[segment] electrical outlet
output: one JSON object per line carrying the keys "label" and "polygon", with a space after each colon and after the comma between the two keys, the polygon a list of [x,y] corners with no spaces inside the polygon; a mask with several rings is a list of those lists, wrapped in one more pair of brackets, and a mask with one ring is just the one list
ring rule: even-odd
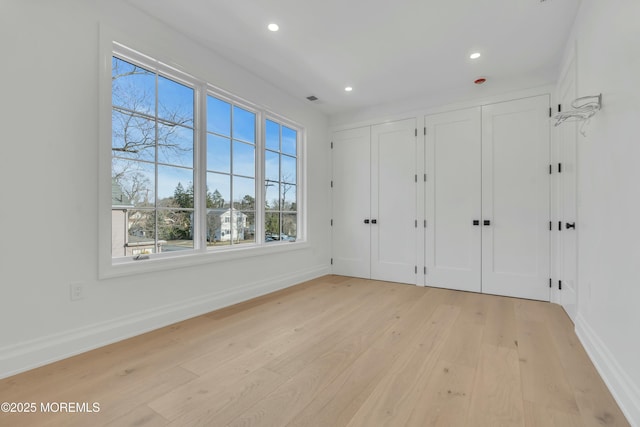
{"label": "electrical outlet", "polygon": [[83,285],[80,283],[72,283],[74,284],[70,284],[70,300],[73,301],[77,301],[83,299],[84,295],[83,290]]}

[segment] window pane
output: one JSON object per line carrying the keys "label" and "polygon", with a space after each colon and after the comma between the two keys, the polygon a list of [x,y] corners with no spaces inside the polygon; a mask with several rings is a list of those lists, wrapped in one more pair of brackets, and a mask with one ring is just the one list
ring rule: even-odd
{"label": "window pane", "polygon": [[193,168],[194,144],[194,134],[193,129],[180,126],[170,126],[158,124],[158,162],[163,163],[188,167]]}
{"label": "window pane", "polygon": [[233,143],[233,175],[242,175],[251,177],[255,177],[255,146],[234,140]]}
{"label": "window pane", "polygon": [[281,209],[284,211],[297,211],[297,201],[296,186],[294,185],[283,183],[285,184],[281,184],[281,192],[282,190],[281,199]]}
{"label": "window pane", "polygon": [[155,205],[155,168],[153,164],[129,160],[113,158],[112,161],[112,205],[142,207]]}
{"label": "window pane", "polygon": [[124,107],[129,110],[140,112],[151,116],[155,116],[155,74],[138,66],[129,63],[118,58],[112,57],[112,102],[114,106]]}
{"label": "window pane", "polygon": [[231,200],[230,181],[230,177],[229,175],[213,173],[207,173],[207,208],[229,208]]}
{"label": "window pane", "polygon": [[208,246],[219,246],[223,245],[243,243],[247,241],[249,233],[249,215],[240,211],[228,209],[224,210],[219,210],[209,210],[207,215],[208,233],[207,239],[209,240]]}
{"label": "window pane", "polygon": [[279,163],[280,155],[271,151],[266,150],[265,153],[265,179],[273,181],[279,181],[280,177]]}
{"label": "window pane", "polygon": [[114,156],[142,160],[155,161],[155,121],[144,118],[132,113],[125,113],[114,110],[112,113],[112,155]]}
{"label": "window pane", "polygon": [[163,252],[169,252],[193,249],[193,212],[185,210],[159,210],[157,214],[158,216],[158,235],[159,243],[162,241]]}
{"label": "window pane", "polygon": [[115,246],[116,238],[117,234],[127,233],[126,256],[142,255],[160,252],[162,251],[161,246],[156,249],[155,236],[155,212],[148,210],[129,210],[126,215],[126,228],[121,230],[114,228],[112,230],[112,246]]}
{"label": "window pane", "polygon": [[255,211],[241,211],[239,216],[239,220],[242,221],[242,225],[240,233],[242,234],[242,238],[239,239],[238,243],[255,243]]}
{"label": "window pane", "polygon": [[269,120],[266,120],[265,138],[266,142],[266,148],[276,151],[280,151],[280,125],[276,123]]}
{"label": "window pane", "polygon": [[255,114],[241,108],[234,106],[233,109],[233,138],[253,143],[255,143]]}
{"label": "window pane", "polygon": [[230,173],[230,139],[209,134],[207,136],[207,170]]}
{"label": "window pane", "polygon": [[277,212],[267,212],[265,215],[265,242],[280,241],[280,214]]}
{"label": "window pane", "polygon": [[173,123],[189,127],[193,127],[194,107],[194,91],[193,89],[159,75],[158,80],[158,117]]}
{"label": "window pane", "polygon": [[226,218],[223,224],[223,229],[226,223],[229,227],[229,232],[228,236],[232,244],[247,243],[247,239],[249,236],[248,215],[242,211],[232,210],[229,216],[229,222],[227,223]]}
{"label": "window pane", "polygon": [[282,233],[281,240],[291,241],[295,241],[297,236],[297,214],[292,214],[286,213],[282,215]]}
{"label": "window pane", "polygon": [[224,246],[232,244],[231,243],[229,223],[224,223],[224,220],[229,218],[229,209],[213,209],[207,211],[207,246]]}
{"label": "window pane", "polygon": [[231,106],[230,104],[212,96],[207,96],[207,128],[208,132],[212,132],[229,137],[230,137],[231,121]]}
{"label": "window pane", "polygon": [[234,201],[233,205],[234,209],[251,210],[255,209],[255,183],[254,179],[234,176],[233,179],[233,185]]}
{"label": "window pane", "polygon": [[296,158],[284,155],[282,155],[281,160],[281,166],[282,170],[281,181],[294,184],[296,183]]}
{"label": "window pane", "polygon": [[193,208],[193,170],[166,166],[158,166],[158,206],[169,206],[187,208]]}
{"label": "window pane", "polygon": [[266,190],[265,193],[265,208],[271,210],[279,210],[280,206],[279,200],[280,198],[279,182],[267,181],[265,185]]}
{"label": "window pane", "polygon": [[297,150],[297,133],[295,130],[285,127],[287,126],[282,126],[282,152],[288,154],[296,156]]}

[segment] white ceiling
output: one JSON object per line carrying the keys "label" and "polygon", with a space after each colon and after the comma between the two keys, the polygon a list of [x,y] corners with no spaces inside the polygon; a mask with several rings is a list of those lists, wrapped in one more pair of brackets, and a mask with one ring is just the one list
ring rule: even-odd
{"label": "white ceiling", "polygon": [[[330,0],[128,0],[135,6],[287,92],[301,100],[312,94],[320,99],[313,104],[328,115],[409,99],[430,97],[462,99],[503,91],[524,89],[554,83],[557,77],[560,58],[579,4],[578,0]],[[265,28],[271,22],[279,23],[280,31],[274,34]],[[472,83],[478,77],[487,77],[487,82],[480,87]],[[476,51],[483,53],[479,60],[469,60],[469,54]],[[343,90],[348,84],[354,88],[349,94]]]}

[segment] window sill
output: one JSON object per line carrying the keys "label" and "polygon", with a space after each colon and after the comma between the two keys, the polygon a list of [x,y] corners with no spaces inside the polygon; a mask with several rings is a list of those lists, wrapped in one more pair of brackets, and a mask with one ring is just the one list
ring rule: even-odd
{"label": "window sill", "polygon": [[306,249],[311,245],[305,241],[297,241],[295,242],[267,244],[248,248],[242,247],[236,249],[214,250],[203,252],[191,252],[169,256],[145,259],[146,260],[133,261],[131,256],[124,260],[114,263],[110,259],[106,265],[101,265],[99,273],[99,280],[148,273],[152,273],[171,269],[215,263],[260,256],[265,256]]}

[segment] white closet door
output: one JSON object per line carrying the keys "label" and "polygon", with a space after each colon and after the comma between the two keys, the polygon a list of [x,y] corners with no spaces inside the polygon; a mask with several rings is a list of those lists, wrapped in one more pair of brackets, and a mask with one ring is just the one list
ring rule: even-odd
{"label": "white closet door", "polygon": [[417,218],[417,185],[416,181],[417,153],[416,118],[373,126],[371,130],[371,154],[372,160],[371,181],[372,185],[371,202],[371,279],[417,284],[417,240],[418,234],[415,222]]}
{"label": "white closet door", "polygon": [[482,292],[486,293],[549,301],[550,296],[549,281],[550,274],[549,255],[550,182],[548,170],[549,160],[549,99],[547,95],[500,103],[482,107],[482,209],[483,213],[482,238]]}
{"label": "white closet door", "polygon": [[370,219],[370,197],[371,189],[370,184],[371,178],[370,167],[371,163],[370,148],[370,127],[342,131],[334,133],[332,154],[333,164],[332,217],[333,221],[332,232],[332,250],[333,266],[332,270],[334,274],[366,278],[370,278],[370,225],[363,223],[365,219]]}
{"label": "white closet door", "polygon": [[[557,133],[559,148],[559,156],[562,167],[562,172],[558,174],[559,180],[559,210],[558,215],[563,228],[559,235],[559,279],[562,283],[562,289],[559,290],[560,302],[569,316],[574,322],[577,310],[577,232],[576,228],[577,216],[577,124],[573,122],[566,122],[557,128]],[[563,111],[570,109],[572,101],[577,97],[576,90],[576,79],[575,56],[573,56],[559,84],[559,96]],[[559,288],[559,282],[553,284]],[[571,228],[566,228],[568,223]]]}
{"label": "white closet door", "polygon": [[481,174],[481,148],[480,107],[425,116],[426,136],[427,185],[426,205],[427,226],[426,231],[426,260],[427,272],[426,285],[451,289],[477,292],[481,291]]}

